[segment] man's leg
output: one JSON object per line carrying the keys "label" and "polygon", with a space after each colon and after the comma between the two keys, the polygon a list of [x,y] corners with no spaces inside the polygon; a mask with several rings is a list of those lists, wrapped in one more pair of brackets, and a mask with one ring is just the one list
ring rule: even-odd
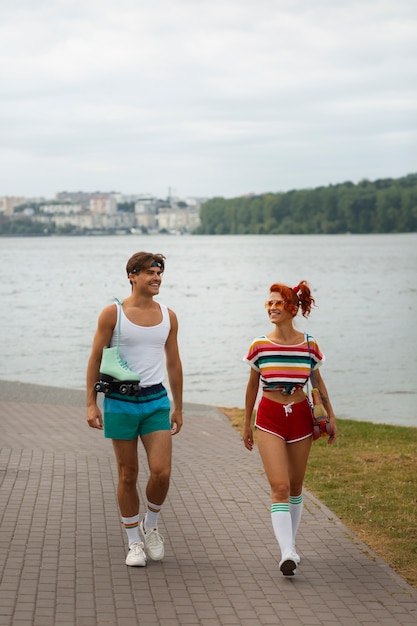
{"label": "man's leg", "polygon": [[172,437],[170,431],[163,430],[150,433],[142,436],[142,440],[147,456],[150,473],[150,475],[146,489],[146,495],[149,501],[158,505],[162,505],[168,493],[171,471],[172,453]]}
{"label": "man's leg", "polygon": [[163,558],[164,554],[163,539],[158,531],[158,520],[161,507],[168,493],[171,472],[172,450],[172,437],[170,431],[165,430],[163,431],[156,431],[142,436],[142,440],[147,456],[150,474],[146,489],[147,505],[147,512],[145,517],[140,526],[142,532],[147,553],[150,558],[154,560],[159,560]]}
{"label": "man's leg", "polygon": [[122,516],[127,517],[131,517],[139,513],[139,497],[137,489],[138,467],[137,444],[137,438],[130,440],[112,440],[118,468],[118,487],[117,494],[120,511]]}
{"label": "man's leg", "polygon": [[137,445],[137,438],[130,440],[112,440],[118,468],[118,488],[117,492],[119,507],[129,544],[129,553],[126,559],[126,565],[143,566],[146,564],[146,558],[143,552],[143,545],[140,538],[138,525],[139,523],[139,497],[137,489],[138,466]]}

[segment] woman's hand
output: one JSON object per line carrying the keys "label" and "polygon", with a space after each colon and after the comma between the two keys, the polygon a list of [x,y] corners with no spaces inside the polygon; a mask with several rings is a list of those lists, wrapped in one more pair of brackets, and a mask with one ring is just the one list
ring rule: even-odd
{"label": "woman's hand", "polygon": [[330,426],[330,429],[331,433],[328,439],[328,444],[332,444],[336,441],[338,434],[337,426],[335,417],[330,417],[328,426]]}
{"label": "woman's hand", "polygon": [[253,449],[253,444],[254,446],[253,439],[253,431],[251,427],[249,426],[244,426],[243,433],[243,441],[246,448],[250,451]]}
{"label": "woman's hand", "polygon": [[315,370],[317,384],[323,404],[329,418],[329,424],[328,424],[330,432],[329,435],[328,444],[332,444],[336,441],[338,432],[337,428],[335,415],[329,398],[327,388],[323,379],[320,372]]}

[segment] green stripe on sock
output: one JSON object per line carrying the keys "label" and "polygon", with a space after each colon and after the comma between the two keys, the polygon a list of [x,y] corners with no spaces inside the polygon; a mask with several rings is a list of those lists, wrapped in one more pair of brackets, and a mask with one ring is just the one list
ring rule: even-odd
{"label": "green stripe on sock", "polygon": [[292,504],[301,504],[303,501],[303,496],[302,494],[298,496],[290,496],[289,501]]}
{"label": "green stripe on sock", "polygon": [[289,503],[273,503],[271,506],[271,513],[285,512],[289,512]]}

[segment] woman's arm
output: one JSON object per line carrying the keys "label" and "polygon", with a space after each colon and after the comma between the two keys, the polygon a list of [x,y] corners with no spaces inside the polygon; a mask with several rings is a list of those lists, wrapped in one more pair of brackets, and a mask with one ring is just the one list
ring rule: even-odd
{"label": "woman's arm", "polygon": [[259,388],[259,380],[260,374],[255,369],[251,368],[247,385],[245,399],[245,419],[243,433],[243,440],[246,448],[251,451],[253,448],[253,431],[251,425],[252,416]]}
{"label": "woman's arm", "polygon": [[332,434],[329,438],[328,443],[332,444],[337,438],[337,432],[336,417],[334,413],[333,409],[325,383],[321,375],[319,370],[314,370],[314,374],[316,378],[317,387],[319,391],[321,396],[322,402],[325,408],[330,421],[330,423],[332,430]]}

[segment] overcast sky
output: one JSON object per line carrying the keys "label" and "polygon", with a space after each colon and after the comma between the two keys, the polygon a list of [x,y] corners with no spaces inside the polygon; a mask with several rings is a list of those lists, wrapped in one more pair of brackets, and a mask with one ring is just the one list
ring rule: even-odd
{"label": "overcast sky", "polygon": [[0,195],[53,196],[58,190],[117,191],[129,194],[149,192],[164,198],[170,189],[174,195],[207,197],[283,191],[340,182],[402,176],[417,170],[417,1],[411,0],[111,0],[2,0],[0,7]]}

